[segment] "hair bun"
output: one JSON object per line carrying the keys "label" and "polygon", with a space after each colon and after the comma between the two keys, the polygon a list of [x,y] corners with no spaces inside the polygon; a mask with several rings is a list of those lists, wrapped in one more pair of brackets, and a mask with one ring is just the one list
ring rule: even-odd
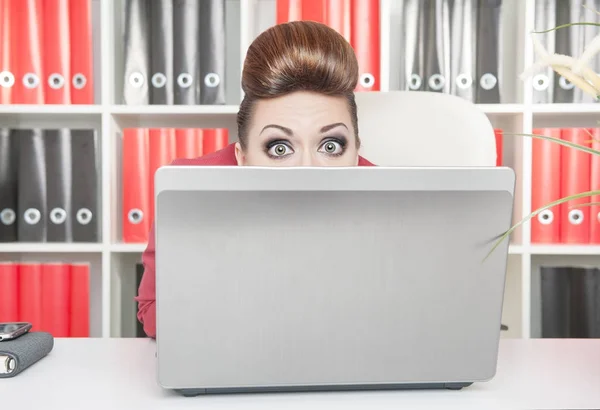
{"label": "hair bun", "polygon": [[302,90],[313,91],[328,95],[345,95],[354,92],[358,79],[358,64],[354,50],[341,34],[324,24],[310,21],[295,21],[274,26],[261,33],[254,41],[247,51],[242,74],[242,90],[251,98],[263,98],[276,97],[290,92]]}

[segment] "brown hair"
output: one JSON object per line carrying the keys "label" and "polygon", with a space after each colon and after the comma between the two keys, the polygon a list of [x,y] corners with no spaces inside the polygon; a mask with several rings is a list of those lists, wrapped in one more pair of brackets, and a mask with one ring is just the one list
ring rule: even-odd
{"label": "brown hair", "polygon": [[357,112],[354,94],[358,79],[358,63],[353,49],[343,36],[333,29],[323,24],[310,21],[294,21],[273,26],[262,33],[254,40],[247,51],[242,74],[242,89],[245,94],[237,115],[238,135],[242,148],[246,147],[248,130],[254,104],[257,100],[282,96],[295,91],[311,91],[332,96],[341,96],[347,99],[357,142],[359,147]]}

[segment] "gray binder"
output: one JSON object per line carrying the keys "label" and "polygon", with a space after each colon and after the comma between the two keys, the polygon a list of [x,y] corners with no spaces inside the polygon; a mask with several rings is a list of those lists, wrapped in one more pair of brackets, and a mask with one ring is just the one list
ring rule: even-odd
{"label": "gray binder", "polygon": [[501,14],[502,0],[479,0],[478,9],[477,28],[477,32],[476,95],[476,102],[486,104],[496,104],[501,102],[500,88],[501,84],[500,59],[500,51],[502,47],[501,36],[501,27],[500,20]]}
{"label": "gray binder", "polygon": [[151,104],[163,104],[170,105],[174,103],[174,96],[173,87],[174,83],[173,72],[173,0],[153,0],[150,8],[151,24],[151,59],[150,94]]}
{"label": "gray binder", "polygon": [[200,1],[194,0],[173,0],[174,54],[174,103],[182,105],[194,105],[200,103],[199,67],[199,48],[198,44],[200,33],[200,13],[201,3],[205,3],[207,0]]}
{"label": "gray binder", "polygon": [[[534,75],[532,79],[533,103],[552,103],[554,100],[554,89],[553,85],[555,80],[555,72],[549,67]],[[540,31],[550,29],[556,27],[557,22],[556,17],[556,0],[536,0],[535,9],[535,22],[534,31]],[[542,34],[535,34],[539,39],[549,53],[555,53],[556,41],[557,30]]]}
{"label": "gray binder", "polygon": [[125,7],[125,30],[124,41],[125,45],[124,58],[124,89],[123,94],[124,100],[124,104],[131,105],[145,105],[149,104],[149,84],[150,62],[150,42],[149,19],[149,2],[145,0],[126,0]]}
{"label": "gray binder", "polygon": [[[583,26],[571,26],[573,27],[564,28],[556,31],[555,40],[556,53],[572,56],[578,56],[583,49]],[[580,102],[582,95],[581,91],[571,83],[563,77],[559,75],[554,75],[554,102],[559,103],[569,103]],[[577,22],[582,14],[583,5],[582,0],[571,0],[567,1],[559,0],[556,3],[556,25],[561,25],[573,22]]]}
{"label": "gray binder", "polygon": [[47,238],[48,242],[72,242],[71,198],[72,174],[71,163],[71,138],[70,129],[62,129],[51,129],[43,131],[46,165],[46,171],[47,213],[46,217],[47,225]]}
{"label": "gray binder", "polygon": [[[600,0],[587,0],[587,4],[588,8],[583,8],[583,17],[579,20],[581,21],[600,24],[600,6]],[[588,45],[600,32],[599,26],[583,26],[583,44]],[[600,72],[600,55],[596,54],[589,63],[590,68],[596,73]],[[582,98],[582,102],[587,103],[593,103],[598,102],[590,95],[586,93],[583,93]]]}
{"label": "gray binder", "polygon": [[200,36],[198,37],[200,41],[200,76],[199,74],[200,88],[201,104],[225,104],[225,66],[226,44],[225,21],[225,0],[203,0],[200,6]]}
{"label": "gray binder", "polygon": [[399,46],[404,47],[406,81],[406,89],[412,91],[425,90],[425,85],[426,81],[425,76],[424,46],[423,42],[425,37],[424,31],[426,12],[424,5],[421,0],[405,0],[404,16],[405,32],[405,43]]}
{"label": "gray binder", "polygon": [[450,93],[475,103],[476,95],[476,86],[475,82],[476,66],[477,38],[477,32],[478,0],[456,0],[451,3],[450,55],[451,57],[450,80]]}
{"label": "gray binder", "polygon": [[14,132],[7,128],[1,128],[0,131],[0,242],[12,242],[17,241],[17,211],[18,179],[18,146],[19,142]]}
{"label": "gray binder", "polygon": [[46,172],[44,141],[41,129],[15,129],[19,143],[18,214],[18,241],[23,242],[45,242],[47,238],[47,213],[46,200],[47,196],[46,185]]}
{"label": "gray binder", "polygon": [[448,0],[423,0],[424,16],[423,42],[425,55],[424,57],[425,67],[424,71],[425,89],[427,91],[441,92],[448,93],[450,89],[450,83],[448,80],[450,70],[449,41],[449,32],[450,24],[449,5]]}
{"label": "gray binder", "polygon": [[600,338],[600,270],[596,268],[558,266],[560,267],[541,267],[542,338]]}
{"label": "gray binder", "polygon": [[72,210],[71,214],[73,234],[73,242],[98,242],[100,238],[99,231],[99,186],[97,144],[96,131],[92,129],[71,129],[72,139],[71,147],[72,151],[72,190],[71,194],[72,202],[71,206]]}

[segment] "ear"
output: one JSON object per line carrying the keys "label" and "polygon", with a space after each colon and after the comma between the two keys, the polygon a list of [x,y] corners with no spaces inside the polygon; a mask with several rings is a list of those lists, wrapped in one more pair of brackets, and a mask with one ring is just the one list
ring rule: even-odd
{"label": "ear", "polygon": [[237,161],[237,165],[240,166],[244,166],[245,164],[245,156],[240,143],[236,141],[235,148],[235,156]]}

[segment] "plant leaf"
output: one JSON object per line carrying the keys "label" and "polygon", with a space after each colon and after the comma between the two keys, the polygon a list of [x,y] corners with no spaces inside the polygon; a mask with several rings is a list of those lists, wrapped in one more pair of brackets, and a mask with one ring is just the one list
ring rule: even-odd
{"label": "plant leaf", "polygon": [[595,190],[593,191],[588,191],[573,195],[565,197],[549,203],[537,209],[533,212],[514,225],[508,230],[503,234],[500,237],[496,243],[488,253],[484,259],[484,262],[502,242],[504,240],[509,237],[512,232],[524,223],[529,220],[536,216],[541,212],[545,210],[569,201],[592,196],[596,195],[600,195],[600,190]]}
{"label": "plant leaf", "polygon": [[576,205],[570,206],[569,209],[574,209],[582,207],[595,206],[596,206],[600,205],[600,202],[590,202],[588,203],[584,203]]}
{"label": "plant leaf", "polygon": [[557,30],[559,29],[566,28],[574,26],[596,26],[600,27],[600,23],[582,22],[577,22],[573,23],[568,23],[561,25],[557,26],[553,28],[541,31],[533,31],[532,33],[538,34],[542,34]]}

